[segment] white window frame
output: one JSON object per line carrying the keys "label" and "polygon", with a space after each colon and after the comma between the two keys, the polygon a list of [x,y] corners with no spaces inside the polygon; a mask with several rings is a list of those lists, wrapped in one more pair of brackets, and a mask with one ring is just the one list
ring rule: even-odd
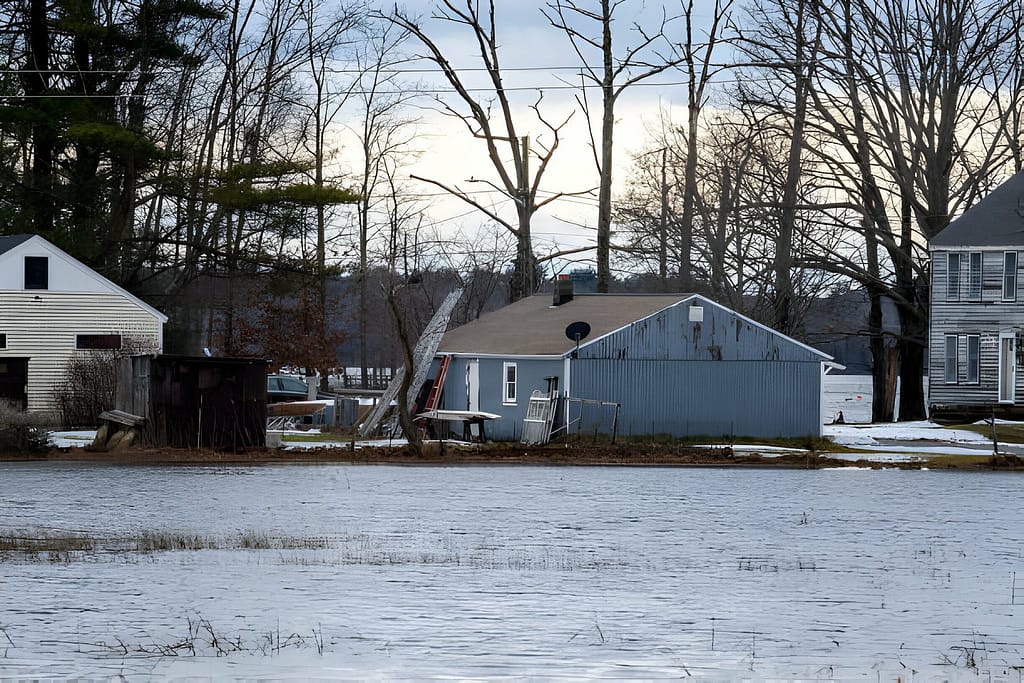
{"label": "white window frame", "polygon": [[968,257],[968,300],[973,301],[980,301],[982,298],[983,280],[983,256],[982,252],[969,252]]}
{"label": "white window frame", "polygon": [[944,383],[949,384],[958,384],[959,351],[958,335],[954,334],[946,334],[944,337]]}
{"label": "white window frame", "polygon": [[[1017,297],[1017,275],[1018,255],[1016,251],[1008,251],[1003,253],[1002,301],[1016,301]],[[1009,263],[1012,259],[1012,265]]]}
{"label": "white window frame", "polygon": [[947,252],[946,294],[945,299],[948,301],[958,301],[960,297],[960,290],[961,270],[962,254],[959,252]]}
{"label": "white window frame", "polygon": [[[504,362],[502,374],[502,403],[505,405],[515,405],[517,402],[517,386],[518,376],[517,363],[513,362]],[[511,381],[508,377],[511,369]]]}
{"label": "white window frame", "polygon": [[980,335],[976,334],[968,334],[966,338],[966,376],[965,383],[975,385],[980,384]]}

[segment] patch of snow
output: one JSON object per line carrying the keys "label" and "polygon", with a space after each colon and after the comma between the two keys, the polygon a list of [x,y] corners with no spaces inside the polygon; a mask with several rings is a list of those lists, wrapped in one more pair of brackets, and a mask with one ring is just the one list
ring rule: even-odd
{"label": "patch of snow", "polygon": [[49,441],[52,447],[57,448],[83,447],[92,444],[96,434],[96,430],[72,430],[68,431],[54,431],[49,433]]}

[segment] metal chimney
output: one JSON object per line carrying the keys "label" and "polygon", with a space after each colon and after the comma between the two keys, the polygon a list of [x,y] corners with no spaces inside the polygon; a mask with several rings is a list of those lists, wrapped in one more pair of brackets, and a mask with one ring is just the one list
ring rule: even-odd
{"label": "metal chimney", "polygon": [[568,274],[564,275],[559,275],[554,284],[553,301],[553,306],[559,306],[572,300],[573,298],[573,283]]}

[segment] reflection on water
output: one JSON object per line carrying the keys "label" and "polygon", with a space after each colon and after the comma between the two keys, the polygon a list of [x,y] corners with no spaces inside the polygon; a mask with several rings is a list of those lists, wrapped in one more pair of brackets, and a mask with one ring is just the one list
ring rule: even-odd
{"label": "reflection on water", "polygon": [[426,468],[315,466],[239,467],[115,467],[89,464],[0,463],[0,532],[75,533],[115,539],[152,531],[227,539],[249,534],[281,539],[324,538],[326,543],[308,548],[283,543],[266,550],[218,549],[145,553],[98,550],[49,559],[7,555],[0,568],[0,674],[26,676],[204,675],[229,676],[317,675],[330,677],[457,676],[651,677],[722,674],[833,677],[995,676],[1016,679],[1024,658],[1024,562],[1018,506],[1024,480],[1013,474],[916,472],[504,467]]}

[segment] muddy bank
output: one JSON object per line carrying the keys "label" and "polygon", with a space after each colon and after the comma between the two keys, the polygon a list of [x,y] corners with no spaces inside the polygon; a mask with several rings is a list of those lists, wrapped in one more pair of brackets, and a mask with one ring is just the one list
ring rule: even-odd
{"label": "muddy bank", "polygon": [[[186,464],[313,464],[322,463],[427,466],[482,465],[634,466],[774,467],[812,469],[826,467],[860,467],[918,469],[935,465],[928,462],[872,462],[870,454],[864,454],[863,459],[833,458],[826,453],[804,452],[772,453],[768,455],[747,452],[735,453],[730,447],[717,448],[695,447],[670,444],[589,444],[532,446],[504,443],[471,446],[433,443],[427,445],[422,455],[415,455],[403,446],[388,447],[324,448],[293,450],[255,449],[239,452],[209,450],[135,447],[113,452],[105,452],[81,448],[64,448],[38,454],[0,454],[0,460],[86,461],[107,463],[151,465]],[[942,462],[941,468],[970,469],[1021,469],[1024,465],[1020,459],[1012,456],[1001,456],[997,459]]]}

